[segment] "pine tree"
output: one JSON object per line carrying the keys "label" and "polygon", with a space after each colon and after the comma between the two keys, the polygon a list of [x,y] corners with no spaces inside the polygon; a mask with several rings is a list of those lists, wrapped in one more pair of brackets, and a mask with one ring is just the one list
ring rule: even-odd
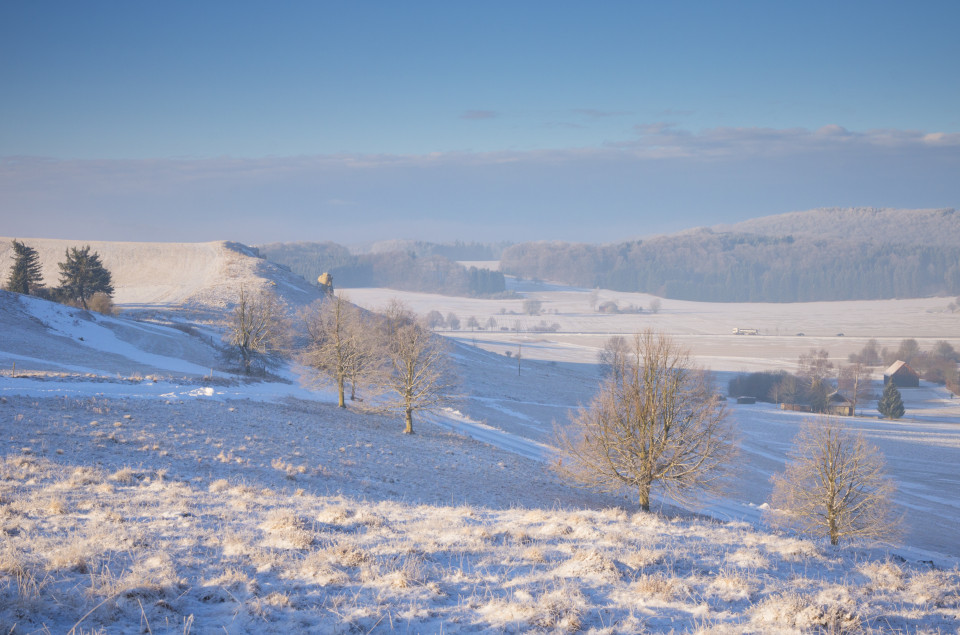
{"label": "pine tree", "polygon": [[878,403],[878,410],[885,418],[892,419],[898,419],[902,417],[905,411],[900,392],[891,380],[885,385],[882,396]]}
{"label": "pine tree", "polygon": [[111,282],[111,274],[102,264],[98,253],[90,254],[90,246],[88,245],[81,249],[71,248],[66,251],[66,260],[58,264],[60,271],[60,291],[66,300],[79,300],[84,310],[88,309],[87,300],[99,291],[109,296],[113,295],[114,289]]}
{"label": "pine tree", "polygon": [[35,294],[43,286],[41,268],[37,251],[21,242],[13,239],[12,243],[14,251],[13,257],[14,261],[6,287],[8,291],[24,294]]}

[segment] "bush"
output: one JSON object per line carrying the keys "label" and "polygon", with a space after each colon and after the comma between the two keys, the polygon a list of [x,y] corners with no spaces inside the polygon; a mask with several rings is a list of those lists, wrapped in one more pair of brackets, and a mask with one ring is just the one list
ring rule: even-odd
{"label": "bush", "polygon": [[96,292],[90,299],[88,303],[89,309],[105,315],[114,315],[115,311],[114,303],[111,297],[103,292]]}
{"label": "bush", "polygon": [[763,371],[746,374],[739,374],[728,382],[728,393],[729,397],[750,396],[755,397],[759,400],[770,403],[778,403],[782,400],[779,394],[778,388],[790,374],[785,371]]}

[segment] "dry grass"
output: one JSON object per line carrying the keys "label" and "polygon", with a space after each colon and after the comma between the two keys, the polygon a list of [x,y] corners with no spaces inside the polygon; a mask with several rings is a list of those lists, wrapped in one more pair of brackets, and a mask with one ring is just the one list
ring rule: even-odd
{"label": "dry grass", "polygon": [[[98,465],[76,453],[23,454],[18,448],[42,446],[27,439],[0,461],[0,632],[66,632],[77,623],[76,632],[298,632],[357,631],[453,632],[457,631],[634,633],[639,632],[841,632],[867,630],[953,632],[960,628],[960,574],[894,560],[881,551],[824,549],[813,543],[756,531],[745,525],[682,520],[609,508],[604,510],[443,505],[325,493],[355,478],[366,488],[370,473],[352,473],[331,482],[331,475],[294,472],[295,487],[289,483],[287,467],[306,463],[293,445],[278,469],[276,448],[253,453],[266,434],[224,443],[196,426],[197,417],[163,429],[165,448],[192,438],[207,454],[166,458],[152,466],[139,450],[149,439],[105,446]],[[102,426],[92,426],[82,412],[72,420],[92,444]],[[93,406],[120,421],[129,408],[98,400]],[[227,448],[249,463],[220,463],[215,456]],[[370,452],[365,444],[338,443],[338,447]],[[409,446],[419,461],[425,440]],[[385,460],[401,462],[393,447]],[[101,459],[123,451],[113,463]]]}

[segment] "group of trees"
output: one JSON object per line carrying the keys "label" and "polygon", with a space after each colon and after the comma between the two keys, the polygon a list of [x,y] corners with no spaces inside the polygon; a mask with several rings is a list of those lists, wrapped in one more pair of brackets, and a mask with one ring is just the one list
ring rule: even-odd
{"label": "group of trees", "polygon": [[874,339],[869,340],[859,352],[851,353],[849,358],[852,363],[860,363],[866,366],[887,366],[899,360],[905,362],[925,380],[943,385],[956,394],[960,394],[960,372],[957,367],[960,362],[960,353],[948,342],[944,340],[937,341],[930,350],[922,350],[917,340],[910,338],[901,341],[898,348],[892,349],[885,347],[881,348],[878,341]]}
{"label": "group of trees", "polygon": [[[830,396],[836,392],[848,401],[855,412],[859,404],[872,396],[867,365],[859,361],[860,355],[850,356],[859,360],[836,368],[830,360],[826,349],[814,349],[800,355],[798,361],[799,372],[795,374],[784,371],[762,371],[737,375],[728,381],[728,394],[733,397],[748,396],[771,403],[784,403],[808,406],[812,413],[828,413],[831,408]],[[899,418],[904,413],[894,416],[880,412],[889,418]]]}
{"label": "group of trees", "polygon": [[101,262],[99,254],[95,252],[91,253],[89,245],[81,248],[72,247],[66,250],[64,261],[58,263],[60,274],[59,286],[51,289],[44,286],[39,254],[35,249],[17,240],[13,240],[13,262],[5,288],[8,291],[35,296],[80,306],[85,310],[92,309],[107,313],[112,311],[112,296],[114,292],[111,275]]}
{"label": "group of trees", "polygon": [[953,245],[874,243],[847,236],[833,238],[802,236],[774,236],[740,232],[720,232],[705,229],[652,239],[604,245],[548,242],[522,243],[504,249],[501,259],[501,271],[526,278],[547,279],[590,288],[598,287],[627,292],[644,292],[667,298],[706,301],[741,302],[785,302],[919,297],[960,294],[960,247]]}
{"label": "group of trees", "polygon": [[[462,327],[459,317],[450,311],[445,318],[441,312],[432,309],[425,317],[426,324],[432,329],[443,329],[458,330]],[[479,324],[474,316],[467,320],[467,328],[477,328]]]}
{"label": "group of trees", "polygon": [[[324,272],[330,272],[341,287],[384,287],[402,290],[468,296],[496,296],[505,292],[505,279],[500,271],[461,265],[450,256],[457,253],[457,249],[425,249],[421,243],[412,244],[409,249],[401,249],[399,242],[394,249],[354,255],[345,247],[336,243],[276,243],[261,246],[258,251],[270,260],[288,267],[311,282]],[[462,252],[479,256],[484,250],[475,245],[464,245]]]}
{"label": "group of trees", "polygon": [[[270,290],[251,292],[242,288],[227,325],[228,350],[231,357],[238,360],[246,374],[265,368],[282,353],[292,355],[306,368],[308,381],[315,385],[328,385],[336,388],[339,407],[345,408],[348,391],[352,400],[366,400],[365,407],[370,410],[396,411],[404,415],[405,433],[413,434],[413,416],[415,412],[436,410],[451,400],[456,386],[456,380],[444,341],[431,332],[429,326],[401,303],[394,301],[380,314],[363,311],[348,301],[342,293],[328,296],[304,308],[293,319],[284,303]],[[293,333],[304,333],[299,338]]]}
{"label": "group of trees", "polygon": [[[667,337],[647,331],[628,340],[622,337],[610,338],[600,355],[605,378],[592,402],[572,415],[572,425],[558,433],[564,453],[556,468],[575,483],[607,491],[634,490],[642,510],[649,510],[651,490],[656,485],[675,500],[689,500],[690,496],[721,491],[738,448],[735,432],[728,420],[724,400],[716,396],[705,373],[691,366],[687,351],[679,348]],[[775,526],[790,527],[804,534],[827,536],[834,546],[842,539],[887,537],[894,533],[897,523],[889,503],[894,488],[891,480],[884,475],[882,455],[859,435],[850,433],[838,419],[822,417],[807,423],[795,440],[785,472],[773,478],[772,509],[767,518]],[[813,350],[806,358],[806,380],[813,385],[823,381],[825,355]]]}
{"label": "group of trees", "polygon": [[[667,337],[648,331],[630,338],[610,338],[601,354],[605,377],[595,398],[571,417],[571,425],[557,432],[564,454],[555,467],[575,484],[610,491],[630,488],[644,511],[650,510],[652,491],[656,486],[678,501],[691,500],[704,493],[720,493],[738,450],[735,428],[728,417],[724,400],[715,394],[708,374],[690,364],[689,354]],[[335,386],[340,407],[345,407],[348,390],[353,400],[362,389],[374,410],[390,410],[403,415],[406,433],[412,433],[415,412],[435,410],[448,403],[456,385],[446,347],[425,322],[396,300],[379,315],[362,311],[339,294],[327,297],[300,311],[298,318],[305,326],[306,339],[295,352],[313,382]],[[891,528],[888,502],[893,484],[883,475],[881,455],[858,436],[848,434],[837,420],[823,418],[807,425],[798,437],[785,473],[774,478],[772,523],[828,536],[833,545],[847,538],[876,536]],[[232,318],[232,342],[249,370],[250,351],[276,349],[289,329],[279,317],[276,298],[268,290],[256,296],[242,292]],[[825,351],[812,351],[803,358],[805,380],[816,387],[828,369]]]}

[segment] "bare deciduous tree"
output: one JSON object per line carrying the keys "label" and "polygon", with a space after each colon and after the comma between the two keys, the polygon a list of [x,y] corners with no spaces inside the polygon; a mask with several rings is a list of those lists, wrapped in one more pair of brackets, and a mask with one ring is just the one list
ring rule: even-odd
{"label": "bare deciduous tree", "polygon": [[387,360],[387,371],[383,381],[394,397],[386,402],[387,409],[404,412],[406,434],[413,434],[413,413],[417,411],[429,411],[438,409],[449,403],[455,386],[455,379],[446,348],[442,340],[430,332],[426,325],[416,320],[415,316],[400,302],[394,301],[387,307],[382,325],[383,345]]}
{"label": "bare deciduous tree", "polygon": [[301,312],[301,317],[305,323],[309,342],[300,358],[305,366],[318,371],[320,380],[327,379],[336,387],[338,394],[338,407],[345,408],[345,393],[347,385],[351,384],[351,399],[356,399],[356,387],[372,374],[377,356],[375,336],[357,308],[341,293],[313,303]]}
{"label": "bare deciduous tree", "polygon": [[249,374],[256,364],[265,365],[269,356],[280,351],[286,342],[288,327],[286,305],[276,294],[268,290],[251,293],[241,285],[239,295],[232,314],[228,321],[226,337],[234,353],[240,358],[244,371]]}
{"label": "bare deciduous tree", "polygon": [[568,430],[559,430],[560,444],[566,455],[558,464],[559,471],[580,485],[611,491],[630,488],[637,492],[640,506],[645,511],[649,511],[651,488],[656,484],[675,500],[690,502],[699,491],[717,491],[736,450],[733,430],[727,418],[724,402],[716,400],[705,372],[691,367],[688,353],[666,336],[649,331],[634,336],[629,346],[623,372],[605,380],[590,405],[577,411]]}
{"label": "bare deciduous tree", "polygon": [[625,338],[621,336],[612,336],[605,342],[603,347],[598,353],[598,362],[600,366],[601,374],[605,377],[622,377],[625,370],[629,352],[629,347]]}
{"label": "bare deciduous tree", "polygon": [[812,410],[816,412],[824,412],[829,405],[828,398],[830,390],[830,377],[832,373],[833,365],[828,358],[828,352],[824,349],[817,350],[813,348],[808,353],[799,355],[799,374],[807,383],[806,389],[808,400]]}
{"label": "bare deciduous tree", "polygon": [[542,310],[542,305],[543,303],[539,300],[528,298],[523,301],[523,313],[530,315],[539,315]]}
{"label": "bare deciduous tree", "polygon": [[766,517],[774,526],[795,528],[800,534],[829,537],[831,544],[838,545],[841,539],[874,538],[878,539],[895,537],[898,532],[899,519],[892,510],[893,482],[885,475],[883,458],[878,449],[868,444],[860,434],[851,434],[837,418],[821,417],[807,422],[796,437],[785,472],[772,478],[771,510]]}
{"label": "bare deciduous tree", "polygon": [[869,374],[864,364],[859,361],[850,365],[841,367],[838,378],[838,389],[846,393],[849,397],[852,403],[854,415],[856,413],[857,404],[861,401],[869,398],[871,393],[870,387]]}
{"label": "bare deciduous tree", "polygon": [[442,314],[436,310],[432,310],[426,314],[425,320],[429,328],[434,329],[443,327],[446,322]]}

